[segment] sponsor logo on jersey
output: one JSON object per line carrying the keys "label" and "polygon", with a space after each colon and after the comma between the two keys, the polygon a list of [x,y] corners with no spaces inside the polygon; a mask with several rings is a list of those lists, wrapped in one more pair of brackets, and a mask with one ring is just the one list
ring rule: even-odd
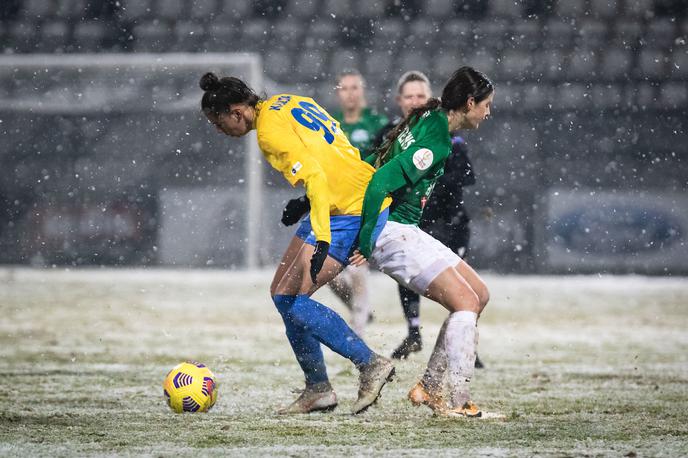
{"label": "sponsor logo on jersey", "polygon": [[296,162],[292,167],[291,171],[292,175],[296,175],[297,172],[302,168],[302,164],[300,162]]}
{"label": "sponsor logo on jersey", "polygon": [[355,129],[351,134],[351,141],[357,143],[363,143],[369,141],[370,137],[369,132],[363,129]]}
{"label": "sponsor logo on jersey", "polygon": [[421,148],[415,152],[412,159],[415,166],[420,170],[426,170],[432,165],[433,161],[433,152],[426,148]]}

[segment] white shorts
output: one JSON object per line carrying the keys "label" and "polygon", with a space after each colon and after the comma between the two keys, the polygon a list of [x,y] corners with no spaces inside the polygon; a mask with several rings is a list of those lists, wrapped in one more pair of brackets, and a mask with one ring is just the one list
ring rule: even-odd
{"label": "white shorts", "polygon": [[420,294],[424,294],[433,280],[442,272],[450,267],[455,267],[461,262],[461,258],[449,248],[416,226],[388,221],[382,230],[376,242],[370,261],[371,265],[394,279],[400,284]]}

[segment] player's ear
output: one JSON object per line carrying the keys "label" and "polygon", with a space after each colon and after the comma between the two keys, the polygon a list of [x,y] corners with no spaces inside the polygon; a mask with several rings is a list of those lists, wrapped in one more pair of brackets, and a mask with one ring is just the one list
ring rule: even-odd
{"label": "player's ear", "polygon": [[467,112],[474,108],[476,104],[475,102],[475,98],[471,96],[470,95],[466,103],[466,112]]}

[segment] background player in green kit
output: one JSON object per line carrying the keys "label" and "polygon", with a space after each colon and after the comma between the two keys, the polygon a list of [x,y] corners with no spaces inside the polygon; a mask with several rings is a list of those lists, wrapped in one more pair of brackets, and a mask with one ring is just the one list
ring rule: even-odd
{"label": "background player in green kit", "polygon": [[[486,76],[470,67],[462,67],[455,72],[444,87],[441,100],[433,99],[421,107],[415,109],[394,129],[377,155],[371,155],[366,161],[375,162],[377,170],[367,188],[364,200],[358,251],[351,257],[352,264],[357,265],[369,259],[371,264],[408,288],[443,305],[450,313],[442,326],[422,380],[410,390],[409,399],[415,404],[426,404],[439,415],[473,417],[485,416],[470,398],[469,382],[473,375],[478,336],[477,319],[489,300],[489,292],[484,282],[472,268],[449,248],[418,228],[424,206],[438,178],[442,175],[445,163],[451,151],[451,132],[461,129],[475,129],[489,115],[494,93],[493,85]],[[388,221],[377,239],[373,238],[373,230],[384,199],[390,194],[393,199]],[[445,376],[448,382],[449,395],[445,397],[443,391]]]}
{"label": "background player in green kit", "polygon": [[372,152],[373,142],[378,131],[386,125],[389,121],[387,117],[374,111],[368,107],[365,92],[365,81],[362,75],[356,70],[344,70],[338,77],[336,88],[340,109],[333,112],[333,117],[340,122],[340,128],[346,135],[352,145],[359,149],[362,158],[366,157]]}

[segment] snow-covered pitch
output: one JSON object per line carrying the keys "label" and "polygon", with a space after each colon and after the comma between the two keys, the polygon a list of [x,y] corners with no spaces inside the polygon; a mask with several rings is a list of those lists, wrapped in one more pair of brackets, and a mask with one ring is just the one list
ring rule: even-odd
{"label": "snow-covered pitch", "polygon": [[[357,375],[349,362],[326,350],[330,376],[341,401],[334,413],[279,417],[273,411],[293,399],[303,380],[268,294],[271,271],[237,272],[210,270],[37,270],[4,268],[0,274],[0,456],[124,455],[177,456],[339,456],[343,455],[418,456],[688,456],[688,280],[637,276],[526,277],[485,275],[493,297],[480,321],[479,353],[488,368],[477,371],[473,383],[474,400],[482,408],[507,414],[507,421],[433,418],[428,409],[412,407],[404,397],[423,369],[444,314],[440,306],[424,300],[421,312],[425,349],[397,366],[398,379],[386,387],[378,404],[359,417],[347,414],[356,395]],[[206,362],[219,378],[219,400],[209,414],[178,415],[170,412],[163,398],[161,383],[168,369],[185,358]],[[394,282],[376,273],[371,280],[375,320],[365,336],[373,348],[388,355],[406,333]],[[348,318],[347,310],[326,290],[316,296]]]}

